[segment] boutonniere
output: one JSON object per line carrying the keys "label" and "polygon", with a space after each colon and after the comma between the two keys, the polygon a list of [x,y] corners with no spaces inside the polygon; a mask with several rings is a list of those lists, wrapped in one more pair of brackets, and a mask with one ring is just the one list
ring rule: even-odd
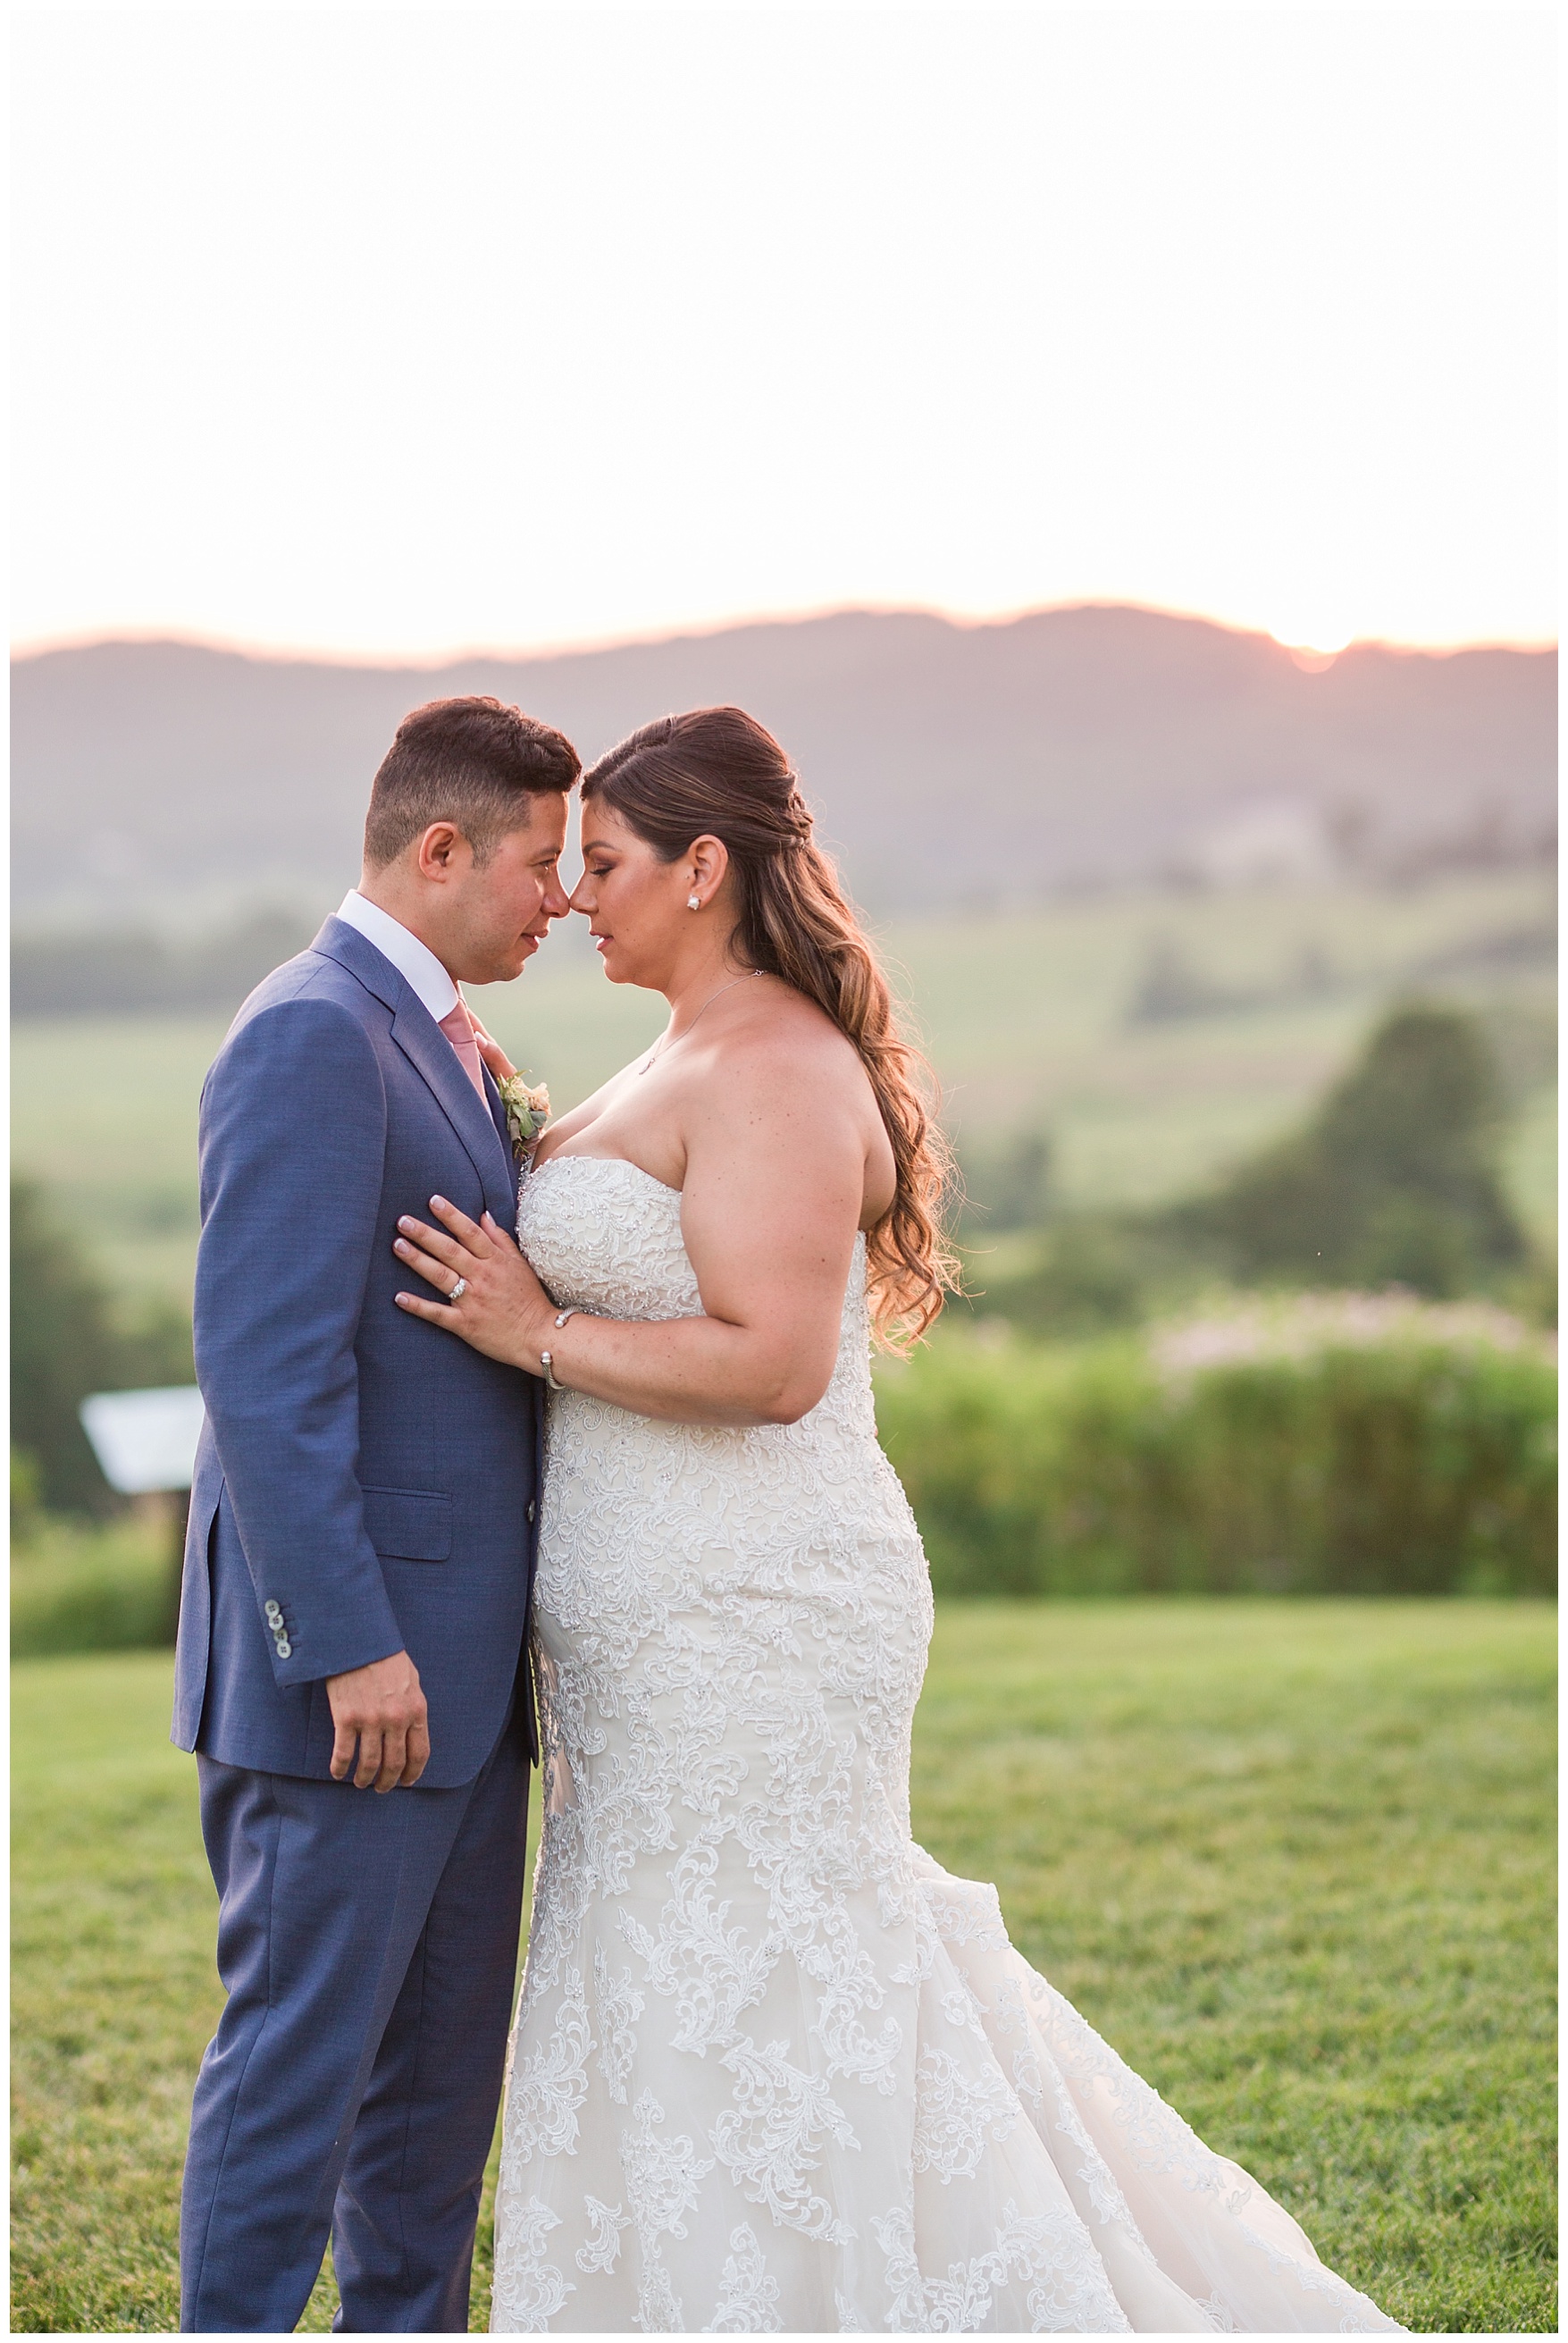
{"label": "boutonniere", "polygon": [[527,1161],[549,1118],[550,1105],[548,1084],[529,1085],[522,1073],[516,1073],[498,1082],[515,1158],[519,1163]]}

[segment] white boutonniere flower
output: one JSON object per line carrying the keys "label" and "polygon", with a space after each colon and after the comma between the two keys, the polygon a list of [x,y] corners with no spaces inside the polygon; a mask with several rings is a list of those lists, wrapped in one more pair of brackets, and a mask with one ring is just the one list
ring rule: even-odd
{"label": "white boutonniere flower", "polygon": [[520,1162],[526,1162],[548,1120],[551,1109],[547,1083],[530,1086],[522,1073],[516,1073],[498,1082],[515,1158]]}

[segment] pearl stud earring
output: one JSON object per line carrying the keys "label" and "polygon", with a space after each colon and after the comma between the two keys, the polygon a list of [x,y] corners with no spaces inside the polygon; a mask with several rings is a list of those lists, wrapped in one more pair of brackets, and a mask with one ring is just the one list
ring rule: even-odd
{"label": "pearl stud earring", "polygon": [[693,892],[688,899],[687,908],[691,911],[695,912],[700,909],[700,901],[699,896]]}

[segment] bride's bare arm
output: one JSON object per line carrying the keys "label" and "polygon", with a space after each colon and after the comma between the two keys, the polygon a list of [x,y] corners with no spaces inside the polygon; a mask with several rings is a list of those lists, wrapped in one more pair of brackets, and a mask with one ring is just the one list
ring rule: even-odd
{"label": "bride's bare arm", "polygon": [[488,1218],[482,1226],[432,1199],[441,1228],[405,1220],[398,1256],[444,1295],[460,1275],[467,1284],[457,1305],[399,1294],[399,1305],[456,1333],[489,1354],[539,1374],[541,1351],[550,1350],[557,1381],[647,1416],[678,1422],[745,1426],[797,1421],[823,1397],[835,1363],[843,1297],[865,1189],[864,1101],[854,1088],[858,1069],[829,1062],[806,1081],[799,1051],[761,1047],[726,1062],[688,1101],[681,1229],[707,1314],[671,1322],[631,1322],[575,1314],[558,1331],[555,1306],[516,1247]]}

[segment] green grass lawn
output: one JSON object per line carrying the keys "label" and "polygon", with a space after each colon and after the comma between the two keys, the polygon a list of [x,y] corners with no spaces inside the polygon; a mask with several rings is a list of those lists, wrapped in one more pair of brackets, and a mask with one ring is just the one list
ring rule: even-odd
{"label": "green grass lawn", "polygon": [[[958,1873],[996,1879],[1018,1944],[1217,2148],[1240,2159],[1302,2219],[1326,2258],[1412,2328],[1546,2333],[1554,2328],[1553,2174],[1553,1614],[1539,1604],[1197,1603],[944,1607],[916,1734],[915,1827],[926,1846]],[[15,2330],[165,2331],[175,2326],[177,2183],[190,2082],[219,2005],[212,1958],[214,1903],[196,1826],[194,1767],[166,1745],[166,1654],[31,1660],[14,1669]],[[472,2318],[482,2328],[489,2310],[487,2204]],[[324,2278],[304,2324],[324,2331],[334,2298]]]}
{"label": "green grass lawn", "polygon": [[[963,1138],[1041,1126],[1051,1131],[1064,1200],[1111,1206],[1162,1202],[1183,1192],[1289,1125],[1345,1064],[1386,1002],[1433,953],[1539,923],[1550,905],[1549,880],[1535,871],[1454,876],[1396,894],[1348,887],[1199,897],[1141,893],[1058,904],[1037,910],[888,922],[879,938],[942,1079],[949,1121]],[[13,1051],[13,1144],[17,1167],[39,1177],[95,1242],[123,1292],[188,1295],[196,1237],[196,1131],[200,1083],[227,1024],[226,1018],[48,1020],[17,1026]],[[475,1004],[520,1064],[549,1082],[558,1110],[574,1104],[654,1038],[666,1014],[658,997],[608,984],[575,922],[514,985],[479,990]],[[1332,973],[1322,994],[1150,1026],[1127,1020],[1143,958],[1157,937],[1179,945],[1212,982],[1234,988],[1278,986],[1311,953]],[[1526,1219],[1548,1238],[1554,1225],[1554,1100],[1544,1081],[1523,1104],[1510,1141],[1510,1182]],[[1449,998],[1551,1014],[1550,969],[1528,965],[1418,981]]]}

